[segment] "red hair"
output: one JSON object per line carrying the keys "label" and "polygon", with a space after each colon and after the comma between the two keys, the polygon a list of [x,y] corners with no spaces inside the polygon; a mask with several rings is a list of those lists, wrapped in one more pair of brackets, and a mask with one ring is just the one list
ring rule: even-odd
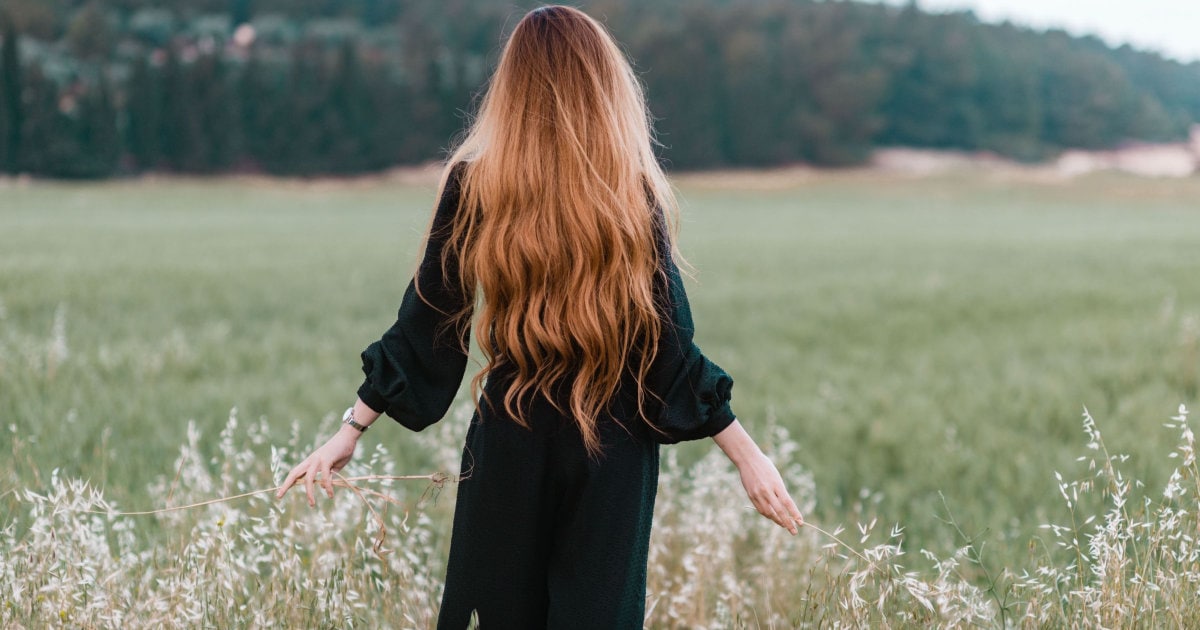
{"label": "red hair", "polygon": [[[660,211],[673,229],[678,210],[675,195],[653,153],[652,123],[640,82],[619,47],[601,24],[575,8],[548,5],[527,13],[510,34],[475,119],[447,163],[440,187],[443,191],[452,167],[463,160],[468,163],[462,175],[460,201],[442,263],[455,256],[461,290],[473,298],[452,320],[463,327],[475,316],[476,338],[487,362],[471,383],[476,399],[483,379],[501,365],[515,375],[503,399],[504,410],[520,425],[530,426],[521,409],[530,395],[540,394],[577,423],[590,456],[601,450],[596,426],[628,369],[636,375],[639,414],[644,420],[645,382],[664,326],[653,288],[660,263],[655,240]],[[554,396],[555,387],[569,381],[569,392]],[[674,254],[668,230],[666,257]]]}

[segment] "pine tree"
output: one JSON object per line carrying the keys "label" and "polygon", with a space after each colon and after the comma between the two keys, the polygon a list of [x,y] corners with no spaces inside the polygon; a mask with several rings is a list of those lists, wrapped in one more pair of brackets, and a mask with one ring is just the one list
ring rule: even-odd
{"label": "pine tree", "polygon": [[162,139],[161,135],[162,105],[161,86],[159,76],[150,67],[145,57],[140,57],[133,65],[132,73],[127,83],[125,110],[127,123],[124,130],[125,136],[125,144],[138,169],[142,170],[153,169],[159,166],[162,153]]}
{"label": "pine tree", "polygon": [[174,170],[188,172],[199,170],[203,162],[203,140],[202,125],[196,104],[196,94],[205,87],[194,84],[190,67],[183,64],[174,50],[169,50],[166,63],[162,73],[162,114],[160,130],[162,141],[163,156],[167,164]]}
{"label": "pine tree", "polygon": [[72,109],[63,110],[60,105],[63,96],[58,86],[35,65],[29,68],[28,76],[23,81],[23,99],[27,107],[21,130],[21,169],[31,174],[54,177],[80,177],[79,165],[82,152],[79,140],[78,104]]}
{"label": "pine tree", "polygon": [[249,22],[252,16],[252,0],[230,0],[229,7],[229,12],[231,16],[231,24],[236,28],[238,25]]}
{"label": "pine tree", "polygon": [[103,3],[92,0],[75,12],[69,22],[65,38],[70,49],[77,57],[82,59],[103,61],[108,58],[114,45],[116,35],[112,30]]}
{"label": "pine tree", "polygon": [[81,151],[78,175],[82,177],[105,177],[115,172],[121,151],[120,139],[116,122],[116,114],[108,81],[102,71],[96,85],[81,104],[79,140]]}
{"label": "pine tree", "polygon": [[330,98],[326,118],[335,128],[327,129],[331,134],[328,156],[332,168],[339,172],[360,172],[370,168],[368,148],[371,132],[372,113],[369,109],[369,87],[363,74],[354,42],[347,40],[340,46],[330,88]]}
{"label": "pine tree", "polygon": [[258,55],[252,52],[242,69],[235,86],[238,123],[241,130],[242,143],[240,157],[244,164],[256,169],[261,167],[261,159],[267,144],[267,132],[273,109],[273,93],[267,89],[263,65]]}
{"label": "pine tree", "polygon": [[190,82],[196,90],[196,112],[200,133],[199,161],[197,168],[210,172],[227,168],[234,162],[234,153],[239,143],[239,128],[230,84],[226,76],[226,65],[218,55],[207,55],[194,62],[189,78]]}
{"label": "pine tree", "polygon": [[18,35],[12,19],[5,14],[1,14],[3,43],[0,47],[0,171],[14,174],[20,171],[22,165],[21,144],[23,123],[22,82],[18,43]]}

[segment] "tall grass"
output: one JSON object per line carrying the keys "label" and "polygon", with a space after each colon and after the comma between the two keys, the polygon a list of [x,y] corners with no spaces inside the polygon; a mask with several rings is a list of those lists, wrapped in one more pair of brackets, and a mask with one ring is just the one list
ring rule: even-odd
{"label": "tall grass", "polygon": [[[1184,429],[1158,427],[1179,400],[1194,408],[1200,385],[1199,180],[1157,182],[1105,176],[1067,183],[1007,183],[984,176],[913,180],[848,173],[758,190],[714,189],[697,180],[680,181],[686,204],[683,249],[701,273],[689,285],[701,347],[736,378],[734,409],[752,434],[772,444],[813,524],[840,537],[847,547],[812,529],[795,538],[782,536],[746,505],[735,474],[706,441],[666,448],[647,604],[653,627],[736,626],[1097,624],[1139,608],[1158,626],[1193,620],[1183,586],[1190,578],[1164,544],[1188,545],[1197,532],[1186,456],[1164,461]],[[431,188],[384,182],[329,183],[164,180],[93,185],[0,183],[0,507],[3,625],[101,626],[101,598],[126,617],[174,624],[185,613],[252,626],[248,610],[294,625],[380,625],[423,627],[436,604],[453,495],[413,480],[382,487],[410,509],[388,506],[384,518],[393,555],[380,559],[370,551],[378,523],[351,492],[313,514],[295,498],[279,506],[262,497],[155,516],[110,518],[100,500],[130,512],[273,486],[279,475],[269,462],[293,460],[329,431],[361,378],[356,354],[389,324],[431,209]],[[359,473],[456,471],[464,420],[449,418],[429,435],[384,428],[363,443]],[[1079,449],[1077,411],[1084,403],[1126,459]],[[1125,555],[1102,556],[1090,543],[1122,541]],[[74,502],[104,514],[66,510]]]}
{"label": "tall grass", "polygon": [[[1048,534],[1027,566],[987,567],[973,542],[944,557],[907,547],[902,524],[884,525],[861,505],[863,520],[845,529],[807,527],[793,537],[749,509],[734,468],[715,450],[686,468],[670,450],[664,458],[649,559],[646,626],[654,628],[936,627],[1000,626],[1195,627],[1200,621],[1200,476],[1186,407],[1166,424],[1179,435],[1178,448],[1161,459],[1172,470],[1166,487],[1152,490],[1121,472],[1122,456],[1109,453],[1094,419],[1085,411],[1086,451],[1078,480],[1059,480],[1057,497],[1070,509],[1070,523],[1043,525]],[[429,628],[434,624],[441,590],[453,494],[426,485],[382,482],[375,490],[394,498],[399,506],[343,489],[311,510],[296,494],[280,502],[265,495],[140,517],[128,516],[87,482],[52,472],[45,492],[17,490],[22,515],[0,530],[0,621],[6,627],[316,627],[343,626]],[[204,452],[194,426],[176,458],[176,473],[155,478],[145,493],[152,505],[168,507],[275,486],[286,472],[285,461],[311,449],[295,428],[288,445],[271,445],[264,422],[241,424],[232,412],[213,452]],[[797,446],[784,428],[772,425],[767,448],[806,511],[812,507],[812,476],[795,461]],[[446,423],[414,437],[451,472],[456,471],[462,423]],[[395,475],[395,459],[379,444],[344,470],[346,476]],[[381,525],[386,530],[381,551],[374,547]],[[147,519],[153,519],[159,533],[145,534]],[[463,405],[457,412],[463,421],[471,408]]]}

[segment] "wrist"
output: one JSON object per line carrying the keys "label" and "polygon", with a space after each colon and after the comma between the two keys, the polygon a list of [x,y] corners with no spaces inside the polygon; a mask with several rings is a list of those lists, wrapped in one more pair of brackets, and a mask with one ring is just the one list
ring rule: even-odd
{"label": "wrist", "polygon": [[371,420],[361,421],[358,416],[358,405],[347,408],[342,417],[342,428],[352,431],[360,435],[366,432]]}
{"label": "wrist", "polygon": [[736,467],[740,470],[758,463],[765,455],[757,445],[751,442],[751,444],[730,454],[729,457]]}
{"label": "wrist", "polygon": [[356,441],[362,436],[363,432],[348,425],[343,423],[337,431],[337,435],[350,438]]}
{"label": "wrist", "polygon": [[368,427],[380,417],[381,413],[368,406],[360,397],[351,408],[352,416],[356,423],[364,427]]}
{"label": "wrist", "polygon": [[733,464],[740,469],[745,465],[755,461],[762,455],[762,451],[737,420],[717,434],[713,438]]}

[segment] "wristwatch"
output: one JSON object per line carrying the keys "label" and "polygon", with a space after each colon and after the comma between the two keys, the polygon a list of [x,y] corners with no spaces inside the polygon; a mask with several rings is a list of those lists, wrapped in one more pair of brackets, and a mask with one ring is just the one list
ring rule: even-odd
{"label": "wristwatch", "polygon": [[365,432],[369,427],[360,424],[354,420],[354,407],[352,406],[345,411],[342,418],[342,422],[356,429],[361,432]]}

